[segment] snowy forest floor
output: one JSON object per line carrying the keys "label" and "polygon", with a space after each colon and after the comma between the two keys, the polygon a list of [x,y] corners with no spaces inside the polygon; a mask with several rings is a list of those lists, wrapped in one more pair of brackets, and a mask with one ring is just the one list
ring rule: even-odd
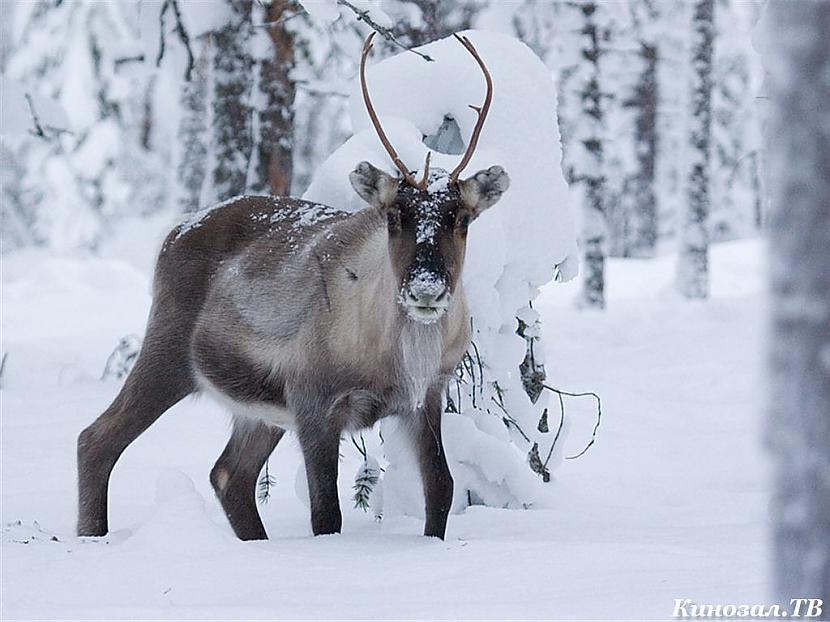
{"label": "snowy forest floor", "polygon": [[[758,240],[724,244],[712,249],[713,298],[708,302],[682,302],[670,291],[675,257],[609,262],[609,309],[603,313],[577,311],[571,301],[577,285],[550,285],[537,302],[546,334],[549,382],[569,390],[594,390],[603,397],[604,417],[596,446],[579,460],[567,461],[556,470],[549,507],[525,512],[476,507],[451,517],[446,542],[420,538],[421,521],[389,516],[380,524],[350,504],[351,467],[342,469],[343,534],[312,539],[306,506],[295,495],[294,479],[299,456],[296,440],[283,441],[271,459],[270,472],[278,480],[271,500],[260,508],[271,541],[244,543],[235,540],[208,484],[208,471],[225,443],[229,424],[221,408],[203,398],[181,402],[126,451],[113,476],[110,498],[110,536],[94,541],[74,538],[76,434],[109,404],[121,382],[98,380],[105,360],[122,335],[142,332],[149,304],[149,252],[141,249],[148,236],[134,228],[102,249],[100,258],[57,258],[32,251],[3,257],[3,350],[8,353],[2,393],[2,593],[0,618],[211,618],[470,618],[625,619],[670,618],[675,597],[702,603],[765,603],[768,478],[762,445],[764,289],[763,245]],[[590,409],[568,403],[575,422],[568,443],[578,450],[591,431]]]}

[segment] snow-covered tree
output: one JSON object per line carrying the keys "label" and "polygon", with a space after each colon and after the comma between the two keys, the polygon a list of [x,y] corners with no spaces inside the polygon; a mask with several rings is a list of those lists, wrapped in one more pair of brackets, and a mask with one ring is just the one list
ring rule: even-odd
{"label": "snow-covered tree", "polygon": [[37,213],[36,207],[26,195],[26,190],[23,182],[27,171],[17,157],[15,151],[8,147],[3,140],[0,144],[0,220],[3,226],[1,247],[3,253],[44,242],[36,229]]}
{"label": "snow-covered tree", "polygon": [[580,186],[582,193],[582,252],[584,273],[582,302],[585,306],[600,309],[605,307],[605,262],[607,238],[606,211],[607,207],[605,159],[604,154],[606,133],[604,109],[606,97],[602,89],[604,80],[601,70],[601,60],[605,45],[602,18],[599,14],[604,10],[601,4],[590,0],[581,0],[575,4],[582,17],[581,38],[582,67],[578,81],[578,90],[581,103],[581,111],[570,158],[573,165],[572,181]]}
{"label": "snow-covered tree", "polygon": [[657,68],[657,83],[660,93],[657,117],[658,150],[655,165],[658,226],[658,240],[676,240],[685,203],[686,173],[686,153],[688,141],[686,118],[689,114],[689,98],[688,61],[690,5],[686,0],[660,0],[658,18],[655,28],[659,38],[659,58]]}
{"label": "snow-covered tree", "polygon": [[[347,76],[355,76],[362,43],[361,32],[355,28],[354,13],[345,6],[338,11],[335,6],[334,15],[321,19],[302,11],[288,22],[294,35],[295,47],[295,65],[292,74],[296,89],[293,111],[293,167],[292,194],[301,194],[307,188],[316,169],[334,149],[343,143],[349,135],[347,104]],[[379,18],[377,11],[372,11],[371,16]]]}
{"label": "snow-covered tree", "polygon": [[688,298],[707,298],[709,290],[709,215],[711,207],[710,169],[713,68],[712,64],[714,36],[714,0],[695,0],[693,7],[690,48],[691,60],[691,71],[689,131],[686,200],[681,227],[677,273],[677,285],[681,294]]}
{"label": "snow-covered tree", "polygon": [[252,35],[252,0],[221,0],[226,3],[227,17],[222,27],[214,32],[212,124],[213,146],[212,171],[213,199],[220,201],[245,192],[247,185],[248,169],[254,146],[252,124],[251,94],[254,81],[253,75],[254,59],[248,44]]}
{"label": "snow-covered tree", "polygon": [[630,216],[631,221],[629,238],[626,242],[626,255],[649,257],[654,255],[659,234],[656,186],[656,163],[659,143],[657,121],[660,93],[658,80],[659,38],[655,27],[659,8],[655,0],[630,0],[639,67],[637,80],[631,96],[626,103],[635,113],[633,150],[636,161],[636,170],[631,180],[633,198]]}
{"label": "snow-covered tree", "polygon": [[195,42],[197,58],[191,71],[190,80],[186,80],[182,86],[180,98],[180,117],[177,136],[179,150],[177,168],[178,172],[177,201],[179,209],[185,213],[198,211],[202,206],[202,194],[207,174],[209,137],[208,132],[208,106],[210,87],[211,38],[206,36]]}
{"label": "snow-covered tree", "polygon": [[[61,3],[43,1],[16,3],[11,28],[11,46],[5,65],[5,76],[19,85],[33,101],[55,100],[66,112],[67,124],[59,130],[25,132],[3,138],[13,158],[25,171],[16,196],[25,201],[15,203],[17,212],[27,211],[34,233],[30,239],[65,248],[96,245],[111,219],[128,214],[139,198],[165,184],[156,175],[156,156],[149,152],[141,137],[148,83],[146,75],[133,71],[134,63],[124,62],[140,52],[137,2],[107,3],[89,0]],[[38,103],[30,111],[33,123],[46,112]],[[159,207],[148,205],[146,212]]]}
{"label": "snow-covered tree", "polygon": [[729,1],[717,2],[715,12],[717,32],[714,43],[714,70],[712,100],[712,199],[709,230],[713,241],[743,237],[756,233],[764,221],[760,168],[760,133],[759,115],[753,113],[756,106],[755,97],[760,76],[756,52],[752,49],[750,33],[759,9],[758,3]]}
{"label": "snow-covered tree", "polygon": [[770,2],[762,46],[768,71],[772,110],[767,139],[771,196],[770,233],[772,304],[770,419],[767,438],[776,458],[774,509],[774,592],[783,604],[794,598],[823,598],[825,620],[830,599],[830,252],[830,211],[827,206],[830,195],[830,99],[830,48],[825,37],[830,30],[830,2]]}

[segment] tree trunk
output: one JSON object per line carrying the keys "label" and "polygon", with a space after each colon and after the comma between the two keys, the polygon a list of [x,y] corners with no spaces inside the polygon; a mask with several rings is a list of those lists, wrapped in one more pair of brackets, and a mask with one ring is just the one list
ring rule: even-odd
{"label": "tree trunk", "polygon": [[200,55],[194,66],[190,81],[186,81],[183,85],[180,99],[182,112],[178,130],[178,139],[181,151],[179,157],[177,181],[178,185],[177,204],[182,212],[191,213],[200,209],[202,189],[206,178],[208,149],[207,121],[209,44],[209,38],[198,42],[201,47]]}
{"label": "tree trunk", "polygon": [[[772,110],[767,140],[771,198],[770,239],[772,298],[771,380],[769,442],[775,456],[774,541],[774,575],[776,596],[788,605],[792,598],[824,599],[824,620],[830,612],[830,208],[830,80],[830,46],[826,40],[830,27],[830,3],[814,1],[788,2],[777,0],[769,4],[771,55],[767,59]],[[800,613],[809,616],[806,603]]]}
{"label": "tree trunk", "polygon": [[[294,48],[294,36],[284,22],[267,28],[268,36],[273,46],[272,56],[261,60],[259,67],[259,90],[265,107],[258,110],[259,128],[257,139],[257,167],[250,189],[255,192],[268,192],[275,195],[290,195],[293,169],[293,137],[294,115],[293,109],[296,92],[296,86],[290,75],[295,63]],[[292,0],[273,0],[265,13],[266,22],[276,22],[283,18],[287,11],[293,13],[298,9]]]}
{"label": "tree trunk", "polygon": [[693,6],[691,49],[691,97],[689,151],[689,163],[685,212],[680,235],[680,248],[678,261],[677,285],[681,294],[687,298],[700,299],[708,297],[709,289],[708,260],[708,223],[710,208],[710,170],[712,63],[714,28],[714,0],[696,0]]}
{"label": "tree trunk", "polygon": [[213,108],[214,166],[212,174],[215,200],[221,201],[245,192],[248,168],[253,148],[250,98],[253,81],[252,71],[253,61],[248,48],[252,28],[251,23],[252,0],[227,0],[232,17],[222,29],[214,33],[214,95]]}
{"label": "tree trunk", "polygon": [[606,234],[605,185],[603,143],[605,131],[602,101],[600,61],[601,52],[600,36],[596,13],[599,7],[595,2],[589,1],[578,4],[583,17],[583,43],[582,56],[586,63],[587,69],[580,94],[582,106],[582,134],[580,142],[583,151],[575,163],[577,179],[583,187],[583,262],[585,275],[581,302],[587,307],[601,309],[605,307],[604,278]]}
{"label": "tree trunk", "polygon": [[446,26],[443,26],[440,14],[440,0],[409,0],[421,9],[422,26],[418,29],[411,29],[411,39],[412,45],[419,46],[444,36]]}
{"label": "tree trunk", "polygon": [[656,45],[641,42],[640,56],[643,66],[636,89],[635,100],[636,110],[635,133],[635,155],[637,162],[637,170],[634,180],[635,209],[633,215],[633,228],[630,255],[641,257],[650,257],[654,255],[658,237],[658,214],[655,187],[655,167],[658,144],[657,123],[657,111],[659,96],[657,77],[658,49]]}

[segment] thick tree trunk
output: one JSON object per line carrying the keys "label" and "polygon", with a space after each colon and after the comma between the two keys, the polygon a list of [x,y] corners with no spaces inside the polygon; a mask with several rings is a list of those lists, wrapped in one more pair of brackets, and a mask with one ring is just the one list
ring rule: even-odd
{"label": "thick tree trunk", "polygon": [[606,231],[605,186],[603,140],[605,131],[602,102],[600,60],[601,52],[600,37],[596,13],[599,6],[594,2],[589,1],[578,4],[583,17],[583,42],[582,56],[588,68],[580,94],[582,105],[582,125],[581,140],[582,152],[575,164],[577,179],[583,187],[583,263],[585,275],[582,296],[583,306],[600,309],[605,307],[604,282]]}
{"label": "thick tree trunk", "polygon": [[[294,66],[294,36],[284,22],[268,27],[267,32],[273,47],[272,55],[262,60],[259,66],[259,89],[264,107],[258,111],[259,127],[257,139],[257,166],[250,189],[255,192],[266,192],[276,195],[290,195],[293,169],[293,137],[294,115],[293,109],[296,92],[296,86],[290,74]],[[283,18],[288,10],[292,13],[298,9],[292,0],[273,0],[266,12],[266,22],[276,22]]]}
{"label": "thick tree trunk", "polygon": [[709,291],[708,258],[710,195],[711,96],[713,83],[712,64],[714,29],[714,0],[696,0],[693,7],[691,53],[691,99],[688,173],[685,212],[680,235],[677,282],[680,293],[688,298],[707,298]]}
{"label": "thick tree trunk", "polygon": [[225,26],[214,34],[214,96],[213,107],[214,165],[212,173],[215,199],[221,201],[245,192],[248,168],[253,148],[250,98],[253,81],[252,72],[253,62],[248,45],[251,34],[251,22],[252,0],[225,0],[229,6],[232,17]]}
{"label": "thick tree trunk", "polygon": [[823,598],[825,621],[830,617],[830,106],[830,47],[826,38],[830,28],[830,3],[815,1],[788,2],[776,0],[769,5],[771,51],[767,60],[772,108],[768,139],[768,160],[771,192],[770,241],[772,293],[771,386],[769,441],[775,455],[774,546],[775,595],[787,605],[792,598]]}

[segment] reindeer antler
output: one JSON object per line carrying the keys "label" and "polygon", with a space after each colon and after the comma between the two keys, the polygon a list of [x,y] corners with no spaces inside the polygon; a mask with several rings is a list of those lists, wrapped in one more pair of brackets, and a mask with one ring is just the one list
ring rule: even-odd
{"label": "reindeer antler", "polygon": [[417,182],[400,158],[389,140],[382,127],[371,101],[368,90],[365,77],[365,64],[369,53],[373,45],[372,41],[376,33],[374,32],[369,35],[364,43],[360,65],[360,79],[363,98],[370,118],[375,128],[380,140],[393,162],[402,174],[404,179],[409,185],[422,190],[426,188],[429,174],[429,170],[430,152],[427,153],[423,177],[421,181]]}
{"label": "reindeer antler", "polygon": [[[412,186],[422,190],[426,188],[429,175],[430,152],[427,153],[423,176],[420,182],[416,181],[395,150],[384,131],[371,101],[365,77],[365,66],[368,55],[373,46],[372,41],[376,33],[374,32],[369,35],[364,43],[359,70],[362,94],[369,116],[382,144],[407,183]],[[466,151],[460,163],[451,173],[449,177],[450,183],[457,183],[459,175],[468,164],[477,146],[479,137],[491,105],[493,89],[492,79],[486,66],[469,38],[454,34],[453,36],[469,51],[480,67],[485,77],[487,90],[484,102],[481,107],[470,105],[470,107],[477,112],[478,118],[474,128]]]}
{"label": "reindeer antler", "polygon": [[485,77],[487,90],[484,102],[481,107],[470,105],[470,107],[477,112],[478,118],[470,139],[467,149],[459,165],[454,169],[450,175],[450,183],[457,183],[459,175],[468,164],[476,148],[478,140],[490,107],[492,99],[493,87],[491,76],[479,54],[469,39],[455,34],[454,36],[470,53],[473,56],[480,67]]}

